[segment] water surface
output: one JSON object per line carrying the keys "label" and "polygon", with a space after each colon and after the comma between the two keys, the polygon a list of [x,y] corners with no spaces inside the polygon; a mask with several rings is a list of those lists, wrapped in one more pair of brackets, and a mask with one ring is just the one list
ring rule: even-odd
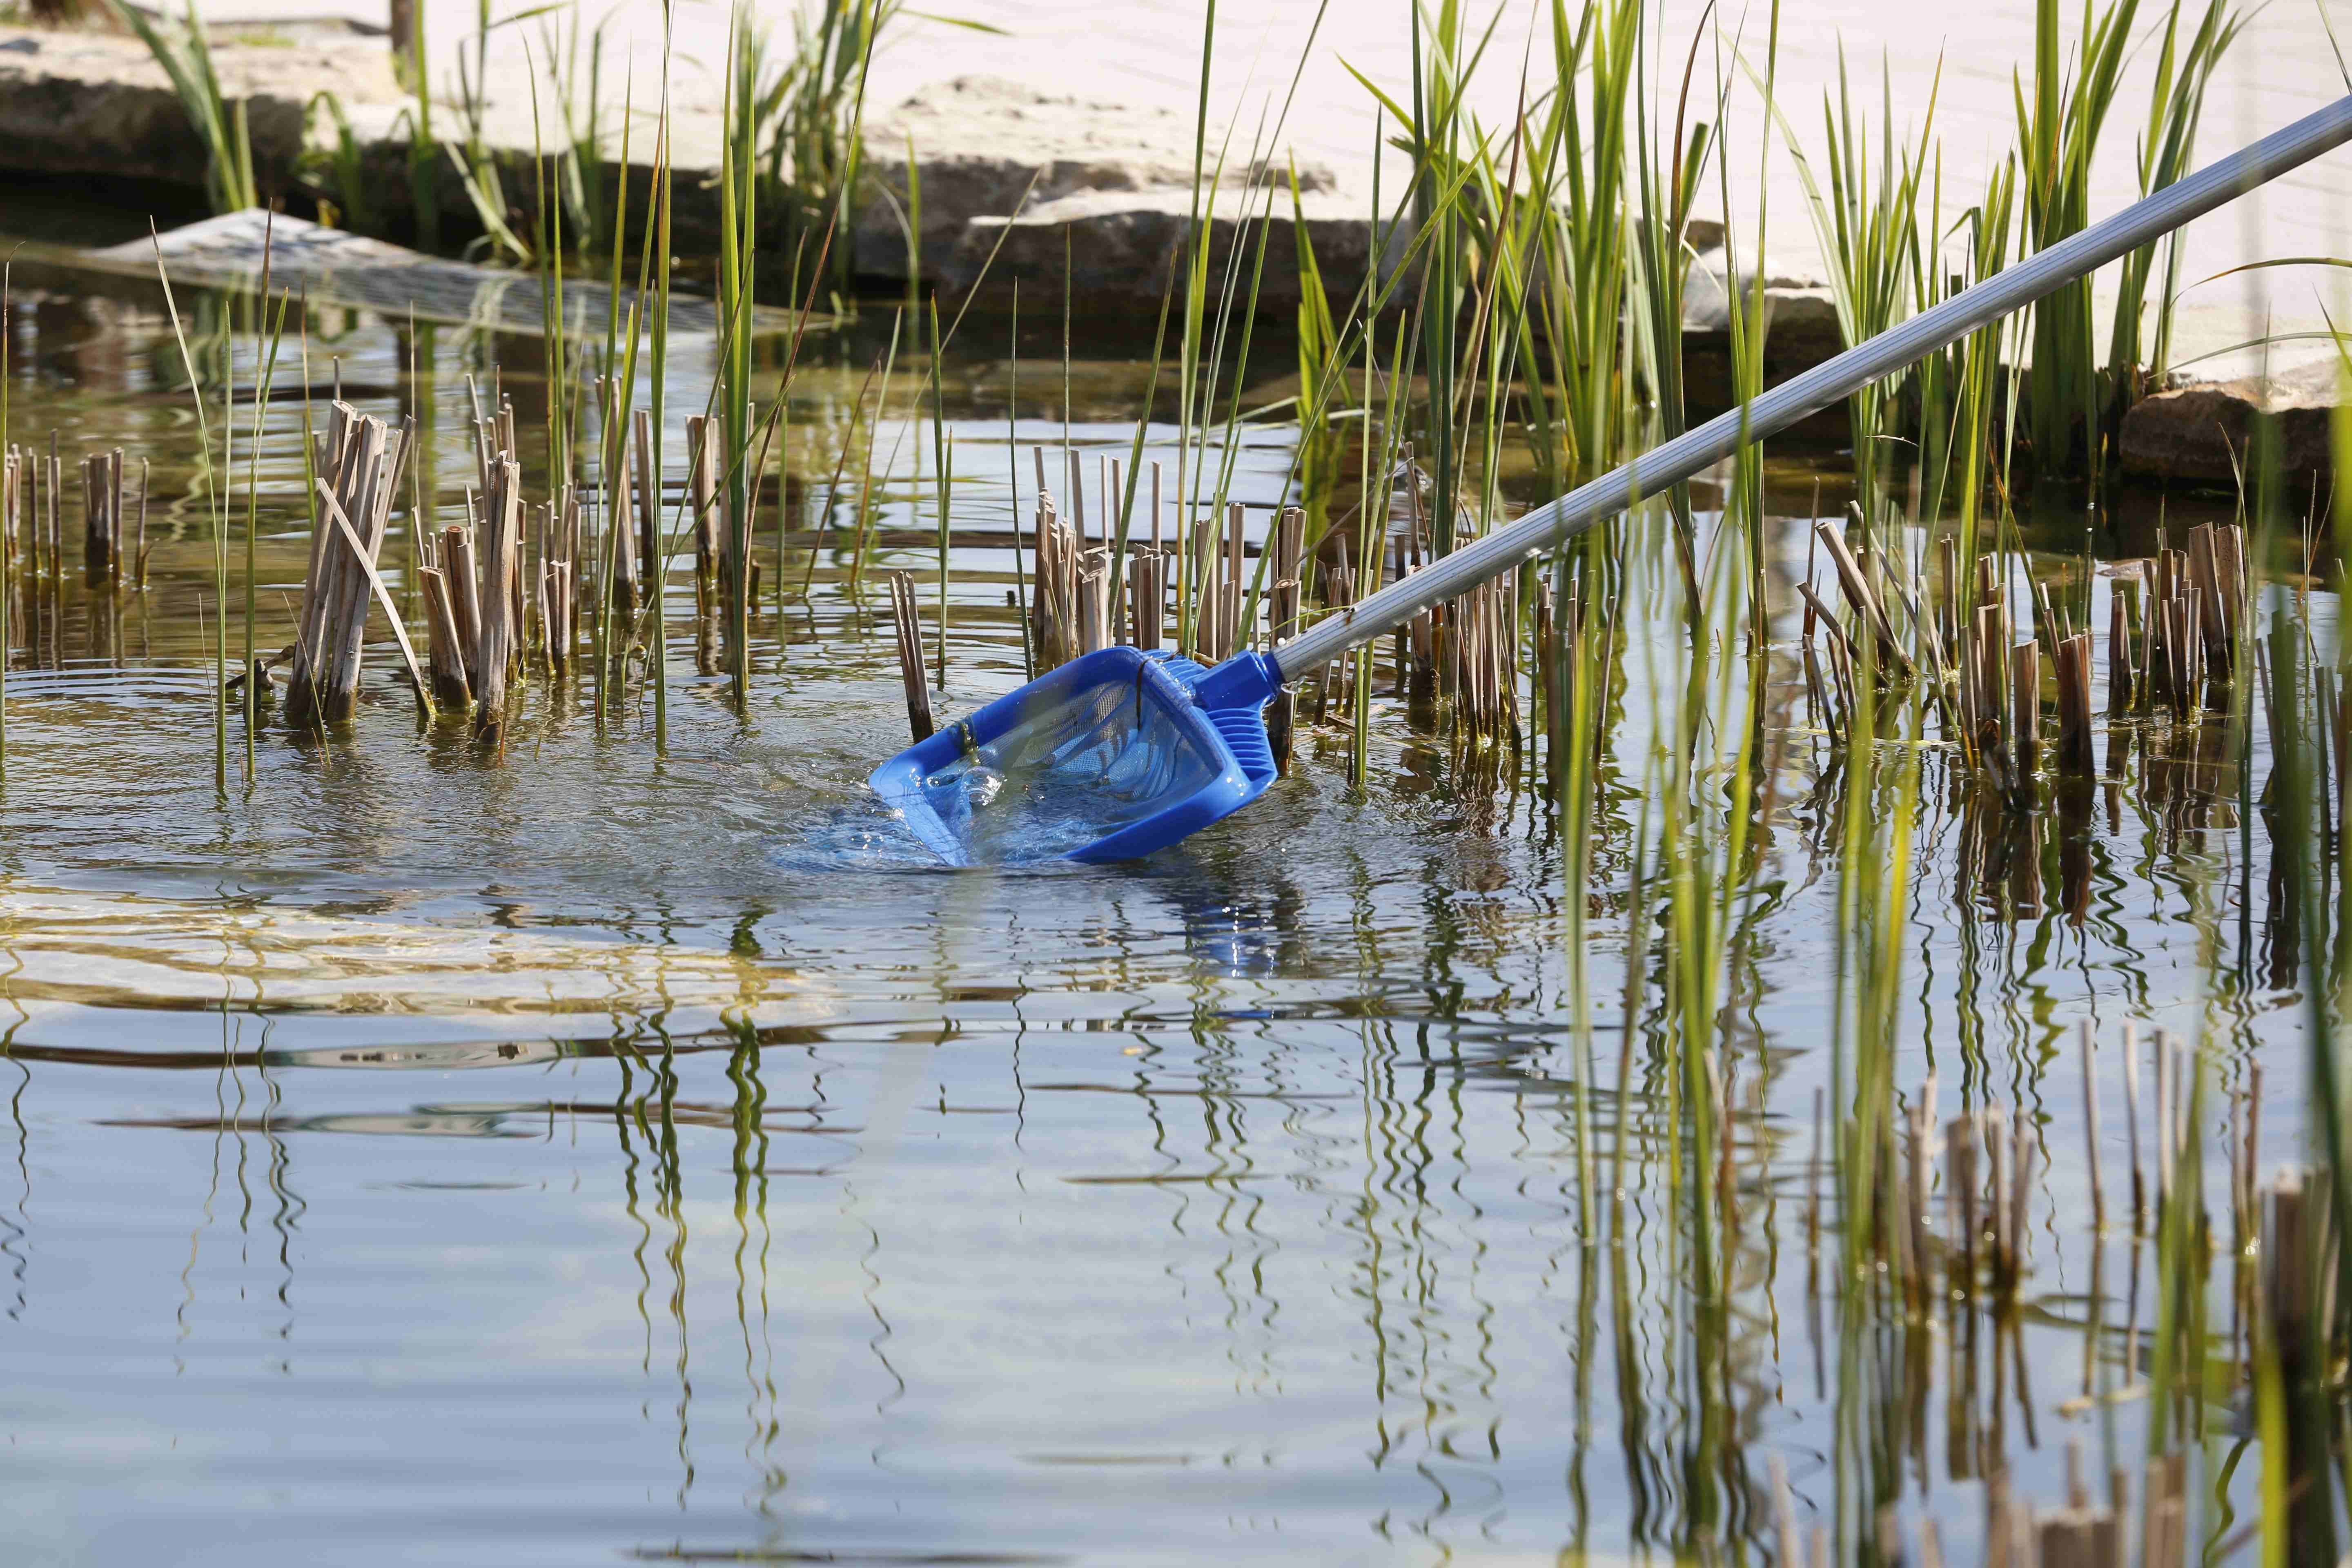
{"label": "water surface", "polygon": [[[2201,1029],[2224,1084],[2267,1060],[2266,1164],[2296,1139],[2297,978],[2267,904],[2269,845],[2218,727],[2121,726],[2116,783],[2033,817],[1987,816],[1932,751],[1906,931],[1901,1091],[1937,1073],[1943,1107],[2018,1101],[2046,1121],[2030,1304],[2014,1369],[1972,1317],[1911,1341],[1843,1326],[1805,1245],[1813,1097],[1830,1081],[1840,777],[1792,676],[1768,715],[1776,747],[1753,965],[1731,978],[1724,1024],[1739,1225],[1724,1238],[1722,1306],[1699,1311],[1655,1018],[1624,1018],[1626,889],[1644,800],[1638,770],[1611,780],[1587,955],[1595,1062],[1574,1049],[1558,826],[1528,791],[1462,766],[1383,693],[1367,790],[1348,786],[1344,732],[1309,730],[1292,776],[1219,828],[1139,865],[946,870],[899,833],[862,785],[906,732],[880,569],[916,570],[929,630],[939,584],[929,472],[893,489],[874,564],[787,549],[792,591],[759,612],[749,710],[730,712],[680,612],[664,753],[644,700],[600,729],[583,689],[533,687],[500,754],[417,722],[377,643],[356,724],[322,742],[268,727],[215,791],[210,720],[211,543],[190,489],[195,426],[152,300],[127,289],[24,302],[12,351],[11,432],[153,458],[154,584],[110,603],[70,587],[46,619],[13,621],[0,868],[0,1413],[19,1562],[1507,1562],[1769,1545],[1766,1474],[1785,1464],[1804,1520],[1935,1519],[1956,1559],[1972,1553],[1986,1457],[2010,1453],[2023,1494],[2058,1500],[2069,1440],[2120,1463],[2142,1449],[2147,1247],[2085,1235],[2078,1022]],[[1029,444],[1064,439],[1059,365],[971,353],[957,359],[946,716],[1019,684],[1007,524]],[[434,382],[442,508],[462,506],[464,372],[508,390],[530,430],[533,348],[320,313],[307,380],[392,414],[413,347]],[[822,346],[793,411],[793,529],[815,527],[871,341],[847,332]],[[259,645],[279,645],[300,574],[299,403],[264,416]],[[1142,367],[1077,366],[1068,434],[1090,463],[1131,440]],[[1635,757],[1675,647],[1664,624],[1630,639],[1622,729]],[[1236,452],[1235,492],[1260,509],[1286,499],[1290,432],[1257,427]],[[925,445],[902,383],[884,427],[902,478]],[[1783,651],[1807,547],[1793,522],[1778,544]],[[2119,1081],[2100,1088],[2109,1186],[2125,1160]],[[701,404],[690,358],[672,384],[672,420]],[[2204,1517],[2244,1516],[2250,1462]],[[2210,1455],[2227,1458],[2236,1416],[2213,1410]],[[241,639],[241,537],[228,608]]]}

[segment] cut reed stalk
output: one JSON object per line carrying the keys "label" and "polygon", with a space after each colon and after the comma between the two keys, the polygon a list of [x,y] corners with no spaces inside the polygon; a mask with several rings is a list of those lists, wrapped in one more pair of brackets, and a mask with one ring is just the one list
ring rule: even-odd
{"label": "cut reed stalk", "polygon": [[504,452],[493,461],[478,541],[482,574],[476,594],[478,616],[468,669],[468,682],[476,699],[478,729],[484,734],[495,734],[506,721],[509,684],[519,664],[523,645],[520,519],[520,464]]}
{"label": "cut reed stalk", "polygon": [[92,588],[110,588],[119,581],[123,511],[123,451],[119,447],[85,456],[81,467],[84,509],[84,539],[83,560],[86,584]]}
{"label": "cut reed stalk", "polygon": [[319,484],[350,528],[322,527],[316,531],[298,621],[297,660],[289,680],[286,716],[296,726],[316,729],[348,721],[355,709],[373,568],[384,538],[404,447],[414,430],[360,415],[351,405],[339,401],[331,405],[327,429],[320,435],[314,460]]}
{"label": "cut reed stalk", "polygon": [[[439,708],[456,713],[467,712],[472,703],[466,650],[471,643],[460,626],[458,603],[470,603],[470,575],[466,578],[468,593],[462,602],[452,590],[450,577],[443,568],[425,566],[419,570],[426,608],[427,665],[434,700]],[[445,552],[440,559],[452,562],[455,552]]]}
{"label": "cut reed stalk", "polygon": [[916,588],[911,573],[894,570],[887,577],[898,663],[912,742],[919,743],[929,738],[935,730],[923,652]]}
{"label": "cut reed stalk", "polygon": [[[1298,633],[1303,605],[1303,580],[1307,568],[1305,540],[1307,515],[1299,507],[1285,507],[1277,513],[1271,539],[1273,571],[1276,579],[1269,593],[1270,646],[1277,647]],[[1291,764],[1296,709],[1296,693],[1286,685],[1265,709],[1267,734],[1277,769],[1287,774]]]}

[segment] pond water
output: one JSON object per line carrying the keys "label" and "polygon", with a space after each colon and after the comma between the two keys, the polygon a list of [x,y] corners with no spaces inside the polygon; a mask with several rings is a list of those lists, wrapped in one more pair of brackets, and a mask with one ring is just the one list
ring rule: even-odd
{"label": "pond water", "polygon": [[[1938,1073],[1945,1104],[2022,1103],[2045,1127],[2027,1298],[2013,1351],[1974,1314],[1901,1332],[1844,1319],[1807,1241],[1815,1097],[1831,1082],[1841,784],[1794,685],[1769,710],[1777,762],[1752,960],[1725,998],[1737,1210],[1714,1304],[1694,1292],[1663,1046],[1623,1005],[1628,851],[1643,811],[1638,769],[1608,793],[1587,961],[1598,1080],[1573,1049],[1558,824],[1530,794],[1465,773],[1383,693],[1366,789],[1348,785],[1344,731],[1308,731],[1291,777],[1217,829],[1138,865],[945,870],[894,827],[862,781],[907,735],[880,565],[915,569],[927,619],[938,588],[929,470],[892,489],[876,567],[788,549],[789,593],[757,614],[748,711],[698,674],[690,616],[673,620],[667,753],[637,698],[614,725],[536,679],[499,755],[416,723],[377,619],[358,721],[322,742],[269,727],[215,793],[211,721],[212,548],[190,486],[197,432],[158,298],[131,286],[19,274],[8,433],[152,459],[152,585],[110,601],[70,586],[46,621],[14,616],[0,825],[0,1479],[14,1562],[1488,1562],[1770,1549],[1769,1473],[1785,1466],[1800,1515],[1856,1541],[1883,1501],[1973,1562],[1988,1458],[2008,1453],[2021,1494],[2059,1500],[2070,1440],[2098,1474],[2143,1452],[2153,1254],[2123,1226],[2087,1235],[2078,1023],[2165,1025],[2204,1038],[2224,1087],[2265,1060],[2265,1164],[2299,1146],[2300,994],[2268,909],[2269,843],[2218,723],[2125,739],[2119,779],[2064,811],[1988,823],[1940,751],[1928,757],[1905,945],[1897,1086]],[[1008,523],[1027,445],[1065,440],[1063,368],[1043,340],[1012,370],[978,325],[950,368],[956,482],[944,715],[1020,683]],[[383,416],[430,382],[441,508],[462,508],[464,372],[497,376],[531,430],[539,349],[316,311],[307,380]],[[304,556],[299,402],[262,419],[260,647],[285,642]],[[873,324],[816,342],[793,411],[793,498],[808,527],[877,340]],[[1066,437],[1084,452],[1126,455],[1147,367],[1076,364]],[[2212,1407],[2199,1517],[2221,1534],[2248,1515],[2240,1413]],[[1236,493],[1258,508],[1284,500],[1293,432],[1265,424],[1234,452]],[[1625,732],[1640,744],[1650,679],[1676,657],[1664,626],[1636,629]],[[2109,1192],[2126,1161],[2122,1082],[2100,1082]],[[2103,521],[2053,546],[2137,554],[2146,535]],[[902,374],[879,445],[923,447]],[[1794,457],[1771,494],[1804,512],[1819,475]],[[671,381],[673,424],[708,386],[688,351]],[[1775,569],[1806,570],[1803,524],[1790,521]],[[220,301],[182,299],[199,332],[220,328]]]}

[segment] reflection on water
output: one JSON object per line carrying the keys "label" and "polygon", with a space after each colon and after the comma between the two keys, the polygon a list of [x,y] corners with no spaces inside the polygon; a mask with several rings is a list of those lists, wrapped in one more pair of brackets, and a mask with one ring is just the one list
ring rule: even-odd
{"label": "reflection on water", "polygon": [[[1476,790],[1383,698],[1369,793],[1346,788],[1340,738],[1307,733],[1294,776],[1217,830],[1139,866],[938,873],[862,792],[904,731],[877,571],[791,546],[814,591],[761,607],[748,720],[681,674],[664,757],[635,710],[601,731],[580,691],[535,692],[499,763],[455,734],[416,731],[404,694],[372,678],[355,729],[325,743],[264,734],[255,779],[215,798],[197,614],[215,615],[188,443],[133,304],[103,351],[24,317],[13,417],[157,458],[156,586],[111,603],[73,590],[16,626],[0,841],[0,1400],[14,1541],[26,1560],[1064,1562],[1498,1559],[1773,1543],[1770,1473],[1860,1556],[1885,1503],[1969,1561],[1989,1466],[2038,1453],[2013,1481],[2041,1501],[2062,1496],[2064,1447],[2137,1453],[2153,1296],[2128,1234],[2094,1247],[2079,1226],[2078,1080],[2061,1046],[2082,1018],[2204,1025],[2229,1077],[2290,1031],[2295,963],[2247,769],[2211,726],[2118,725],[2112,776],[2031,815],[2001,812],[1928,755],[1898,1085],[1939,1073],[1947,1104],[2019,1100],[2053,1122],[2032,1300],[2014,1319],[1957,1300],[1930,1320],[1846,1319],[1810,1218],[1815,1097],[1827,1084],[1843,779],[1794,704],[1775,713],[1783,773],[1759,834],[1774,869],[1726,1016],[1731,1226],[1692,1235],[1667,1041],[1621,1006],[1634,780],[1610,783],[1587,959],[1598,1068],[1582,1066],[1569,1031],[1558,827],[1524,792]],[[957,498],[947,713],[1017,684],[1005,491],[993,478]],[[969,366],[956,474],[1003,471],[1004,410],[990,367]],[[332,351],[382,414],[411,344],[354,320]],[[793,424],[796,473],[829,472],[844,412],[823,364]],[[263,516],[283,529],[300,479],[297,409],[268,420]],[[532,396],[526,349],[444,336],[428,352]],[[1274,501],[1287,456],[1261,434],[1237,461],[1251,500]],[[303,540],[291,528],[261,541],[265,574],[291,583]],[[1131,431],[1104,407],[1077,437],[1123,451]],[[793,484],[795,538],[819,527],[820,488]],[[911,485],[881,531],[926,526]]]}

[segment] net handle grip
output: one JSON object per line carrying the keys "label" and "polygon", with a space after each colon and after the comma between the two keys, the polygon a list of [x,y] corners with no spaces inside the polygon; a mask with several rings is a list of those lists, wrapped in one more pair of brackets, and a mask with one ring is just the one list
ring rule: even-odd
{"label": "net handle grip", "polygon": [[1343,653],[1388,634],[1435,605],[1452,599],[1679,482],[1943,348],[2352,139],[2352,95],[2348,95],[1955,296],[1613,469],[1325,619],[1273,652],[1284,680],[1295,680]]}

